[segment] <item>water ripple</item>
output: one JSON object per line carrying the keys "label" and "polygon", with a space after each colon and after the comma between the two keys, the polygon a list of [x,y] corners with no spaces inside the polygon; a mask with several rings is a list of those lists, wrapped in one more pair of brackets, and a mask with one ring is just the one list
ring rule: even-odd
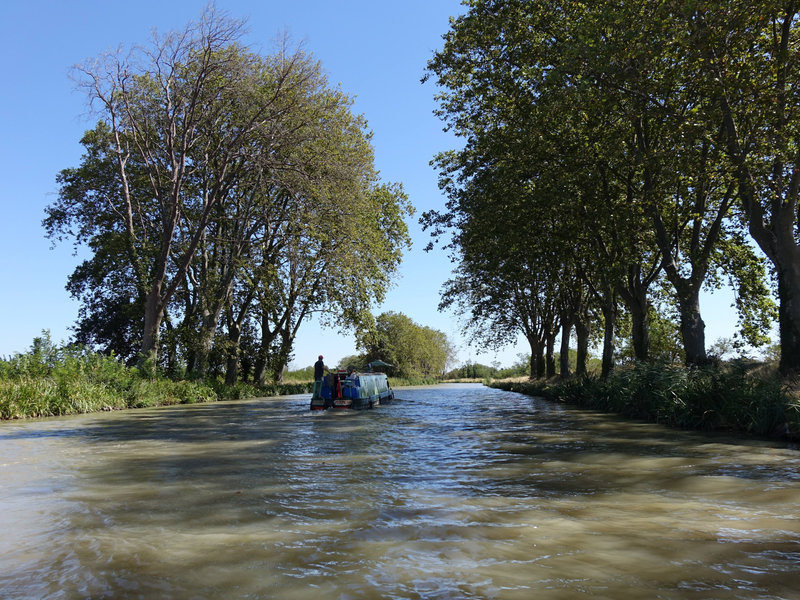
{"label": "water ripple", "polygon": [[310,413],[306,396],[97,415],[0,426],[0,528],[15,535],[0,538],[0,587],[7,598],[308,598],[368,599],[473,598],[720,598],[796,597],[785,581],[800,577],[800,457],[796,449],[775,444],[713,438],[627,421],[474,385],[400,389],[401,401],[371,411]]}

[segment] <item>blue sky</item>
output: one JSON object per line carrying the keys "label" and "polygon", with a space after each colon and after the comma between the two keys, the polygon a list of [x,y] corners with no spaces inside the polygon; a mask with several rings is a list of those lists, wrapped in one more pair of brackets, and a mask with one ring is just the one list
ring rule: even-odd
{"label": "blue sky", "polygon": [[[148,42],[152,29],[164,32],[180,28],[200,15],[206,0],[185,0],[128,2],[73,0],[68,2],[31,0],[4,3],[0,9],[0,79],[4,91],[0,95],[0,204],[0,357],[26,350],[44,328],[58,341],[68,339],[79,308],[64,289],[67,278],[79,261],[68,243],[52,247],[41,226],[45,207],[54,200],[56,172],[78,164],[82,149],[78,140],[92,124],[84,94],[76,90],[69,74],[72,66],[116,47]],[[285,31],[320,60],[332,83],[355,97],[354,111],[365,115],[374,134],[376,162],[384,181],[402,182],[418,213],[409,223],[415,246],[406,256],[394,288],[375,314],[388,310],[403,312],[418,323],[444,331],[458,347],[459,363],[468,360],[509,365],[528,348],[524,343],[485,355],[465,344],[453,315],[438,313],[439,290],[451,273],[451,264],[442,250],[424,253],[428,238],[416,222],[422,211],[443,208],[444,200],[429,160],[438,152],[454,146],[457,142],[442,131],[442,124],[434,115],[434,85],[420,83],[427,61],[440,46],[450,18],[463,12],[459,0],[395,1],[263,0],[234,2],[217,1],[217,9],[248,20],[247,43],[268,53],[275,38]],[[329,365],[356,351],[353,336],[319,328],[314,321],[304,324],[296,342],[294,365],[306,366],[323,353]],[[708,343],[732,334],[736,319],[729,309],[730,295],[723,294],[704,303]]]}

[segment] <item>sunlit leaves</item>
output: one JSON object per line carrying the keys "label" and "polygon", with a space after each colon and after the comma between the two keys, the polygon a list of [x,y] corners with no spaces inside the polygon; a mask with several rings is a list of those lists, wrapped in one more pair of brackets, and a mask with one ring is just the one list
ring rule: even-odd
{"label": "sunlit leaves", "polygon": [[[762,340],[772,314],[763,274],[751,260],[724,260],[724,249],[747,241],[737,236],[739,215],[731,211],[744,188],[726,137],[720,85],[727,86],[739,120],[750,136],[739,140],[744,153],[741,162],[757,174],[768,174],[774,185],[762,187],[762,199],[794,181],[791,144],[786,137],[794,105],[785,101],[777,115],[774,100],[794,96],[789,81],[777,93],[769,92],[773,59],[780,54],[786,58],[795,45],[777,47],[781,10],[762,3],[704,2],[600,2],[471,0],[468,12],[452,22],[442,50],[428,63],[428,74],[439,86],[440,117],[463,141],[463,149],[442,153],[433,161],[448,199],[446,211],[424,213],[423,221],[437,243],[443,241],[458,269],[444,290],[443,305],[457,307],[480,338],[500,344],[511,337],[514,329],[530,334],[530,323],[548,321],[549,305],[560,301],[565,273],[579,273],[584,285],[607,301],[617,292],[634,315],[647,319],[648,287],[654,283],[668,288],[679,306],[688,362],[704,362],[703,331],[697,298],[703,282],[720,281],[723,271],[751,300],[739,304],[746,336],[753,344]],[[776,125],[756,131],[751,125],[771,114]],[[537,295],[549,300],[533,309]],[[656,279],[663,267],[666,278]]]}

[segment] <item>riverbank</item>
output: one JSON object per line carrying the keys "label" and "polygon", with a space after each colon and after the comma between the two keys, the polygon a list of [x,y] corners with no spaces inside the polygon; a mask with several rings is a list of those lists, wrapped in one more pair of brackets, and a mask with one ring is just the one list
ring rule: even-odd
{"label": "riverbank", "polygon": [[107,364],[76,375],[58,368],[50,374],[9,378],[0,378],[0,419],[5,420],[83,414],[94,412],[210,402],[306,393],[311,393],[313,383],[278,383],[261,386],[242,384],[230,386],[214,381],[173,380],[162,376],[147,376],[130,369],[125,372],[108,373]]}
{"label": "riverbank", "polygon": [[[187,404],[313,393],[313,381],[291,381],[261,385],[239,382],[234,385],[227,385],[215,378],[196,380],[169,377],[154,369],[141,369],[126,367],[113,357],[98,354],[77,346],[55,346],[46,334],[35,340],[30,352],[7,359],[0,359],[0,420],[60,416],[105,411]],[[414,380],[390,378],[390,386],[396,387],[437,383],[433,378]]]}
{"label": "riverbank", "polygon": [[800,532],[796,501],[800,496],[800,451],[749,440],[716,439],[705,444],[703,437],[473,385],[403,388],[401,401],[361,415],[309,414],[299,396],[142,412],[134,411],[0,423],[0,528],[9,533],[0,539],[0,588],[5,598],[143,598],[251,600],[257,598],[302,599],[312,590],[319,598],[486,598],[520,600],[535,598],[691,599],[796,598],[793,586]]}
{"label": "riverbank", "polygon": [[76,346],[57,347],[46,336],[36,339],[30,352],[0,361],[0,420],[57,416],[115,410],[207,402],[312,392],[312,382],[273,383],[262,387],[240,382],[231,387],[214,379],[204,380],[171,379],[153,370],[126,367],[113,357],[98,354]]}
{"label": "riverbank", "polygon": [[625,417],[663,424],[674,428],[726,432],[798,441],[800,437],[800,396],[774,375],[757,371],[747,364],[737,362],[700,368],[691,368],[657,365],[636,365],[617,369],[607,380],[594,375],[549,381],[521,379],[488,382],[489,387],[536,396],[585,408],[615,413]]}

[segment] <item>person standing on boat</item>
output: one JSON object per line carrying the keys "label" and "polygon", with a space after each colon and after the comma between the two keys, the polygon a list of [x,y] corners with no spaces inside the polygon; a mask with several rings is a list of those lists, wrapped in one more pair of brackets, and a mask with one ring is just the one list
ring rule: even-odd
{"label": "person standing on boat", "polygon": [[325,367],[323,360],[323,356],[319,354],[318,361],[314,365],[314,377],[315,381],[319,381],[323,379]]}

